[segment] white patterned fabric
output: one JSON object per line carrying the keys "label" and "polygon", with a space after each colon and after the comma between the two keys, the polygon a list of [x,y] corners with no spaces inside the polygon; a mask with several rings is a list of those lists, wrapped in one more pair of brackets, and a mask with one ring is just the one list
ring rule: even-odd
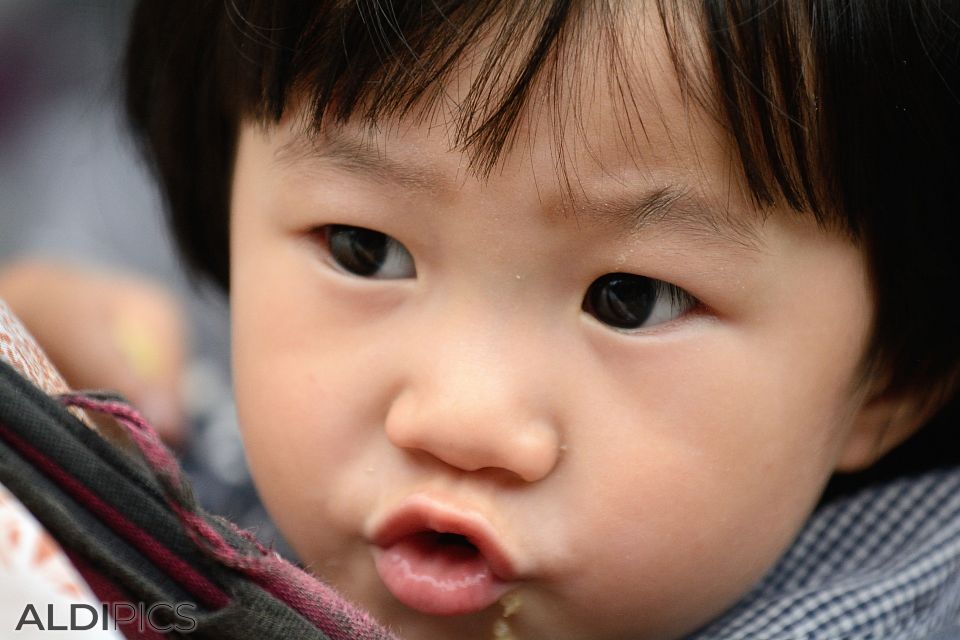
{"label": "white patterned fabric", "polygon": [[[78,628],[88,624],[89,609],[76,609],[79,604],[100,612],[100,604],[58,545],[40,524],[9,491],[0,484],[0,637],[28,640],[32,638],[52,640],[59,638],[101,640],[119,640],[123,637],[109,625],[107,629],[98,624],[87,630]],[[72,608],[77,613],[78,627],[71,630],[49,628],[68,626]]]}
{"label": "white patterned fabric", "polygon": [[[88,630],[59,630],[47,628],[52,626],[64,626],[70,621],[71,605],[84,605],[99,609],[99,602],[57,543],[25,507],[4,486],[0,484],[0,637],[57,639],[62,638],[87,638],[101,640],[118,640],[122,637],[111,628],[105,630],[98,625]],[[19,372],[47,393],[61,393],[70,389],[32,337],[13,315],[4,302],[0,299],[0,358],[16,368]],[[32,605],[37,616],[26,612],[28,605]],[[81,627],[88,621],[77,616]],[[43,626],[35,624],[38,619]]]}

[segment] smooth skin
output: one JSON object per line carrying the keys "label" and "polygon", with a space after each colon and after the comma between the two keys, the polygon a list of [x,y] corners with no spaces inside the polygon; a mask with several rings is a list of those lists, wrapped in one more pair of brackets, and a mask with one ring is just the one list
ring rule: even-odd
{"label": "smooth skin", "polygon": [[0,272],[0,297],[7,303],[33,335],[70,386],[75,389],[109,389],[118,391],[146,416],[166,443],[177,448],[189,438],[181,392],[189,341],[184,303],[162,283],[133,274],[106,270],[37,256],[20,258],[4,265]]}

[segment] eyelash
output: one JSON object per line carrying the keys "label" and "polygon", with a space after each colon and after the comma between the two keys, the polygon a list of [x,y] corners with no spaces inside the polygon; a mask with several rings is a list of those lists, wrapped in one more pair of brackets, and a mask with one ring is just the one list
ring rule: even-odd
{"label": "eyelash", "polygon": [[678,286],[665,281],[652,279],[658,296],[665,295],[669,296],[672,304],[676,306],[687,307],[691,309],[701,307],[702,303],[694,296],[685,290]]}

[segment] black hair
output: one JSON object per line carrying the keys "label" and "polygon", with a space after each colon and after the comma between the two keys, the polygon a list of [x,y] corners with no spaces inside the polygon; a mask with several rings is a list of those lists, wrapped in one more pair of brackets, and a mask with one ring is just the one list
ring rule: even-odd
{"label": "black hair", "polygon": [[[760,209],[779,204],[845,230],[869,259],[876,315],[865,370],[884,375],[887,392],[953,393],[960,356],[957,297],[960,128],[960,2],[953,0],[654,0],[681,87],[690,103],[708,110],[728,131],[745,182]],[[491,169],[509,144],[534,90],[561,91],[558,72],[601,47],[626,109],[641,88],[630,84],[619,25],[631,4],[608,0],[309,0],[143,0],[135,11],[125,67],[128,115],[164,187],[172,227],[188,264],[228,288],[228,214],[232,164],[240,121],[278,122],[294,96],[306,97],[316,125],[356,118],[374,122],[435,104],[445,82],[481,39],[488,45],[456,126],[457,141],[480,174]]]}

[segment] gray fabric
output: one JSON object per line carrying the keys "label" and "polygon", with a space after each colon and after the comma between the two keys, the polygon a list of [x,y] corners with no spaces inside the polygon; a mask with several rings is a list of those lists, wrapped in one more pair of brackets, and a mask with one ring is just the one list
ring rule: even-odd
{"label": "gray fabric", "polygon": [[168,602],[183,602],[191,599],[188,593],[171,580],[145,557],[93,516],[81,505],[21,458],[0,439],[0,485],[7,487],[47,530],[57,532],[57,539],[62,547],[90,559],[96,566],[113,566],[112,574],[120,585],[128,589],[147,594],[150,599]]}
{"label": "gray fabric", "polygon": [[916,639],[918,640],[960,640],[960,626],[952,626],[952,627],[935,632],[931,635],[921,638]]}
{"label": "gray fabric", "polygon": [[176,554],[202,564],[205,560],[195,546],[171,519],[155,480],[143,471],[143,466],[82,424],[68,412],[21,377],[7,363],[0,363],[0,421],[52,458],[69,473],[97,492],[100,497],[143,529],[167,540],[167,545]]}
{"label": "gray fabric", "polygon": [[[99,496],[107,498],[129,520],[141,525],[156,539],[226,591],[232,599],[228,605],[215,611],[195,611],[198,625],[188,636],[192,638],[229,638],[256,640],[287,637],[324,640],[328,637],[285,604],[231,569],[214,564],[199,552],[187,536],[179,521],[154,489],[155,482],[147,477],[121,452],[81,424],[54,401],[24,380],[5,363],[0,362],[0,424],[19,435],[62,467],[76,473],[76,477]],[[76,512],[84,508],[58,489],[49,490],[49,479],[37,481],[37,472],[24,472],[26,463],[13,447],[0,441],[0,481],[19,498],[63,545],[79,554],[99,572],[129,593],[133,601],[152,602],[191,602],[192,598],[156,577],[156,569],[132,547],[111,547],[113,535],[104,535],[104,525]]]}

